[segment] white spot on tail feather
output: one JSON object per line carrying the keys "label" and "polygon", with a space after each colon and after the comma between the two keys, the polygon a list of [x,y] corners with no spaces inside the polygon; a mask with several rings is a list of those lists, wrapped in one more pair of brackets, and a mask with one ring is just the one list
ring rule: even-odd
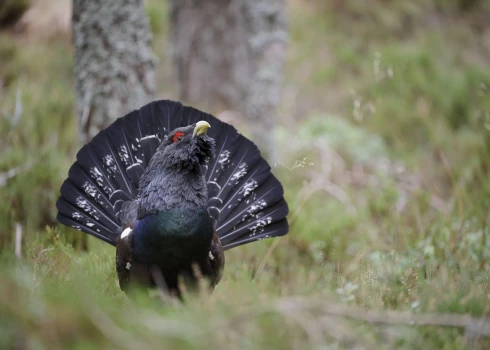
{"label": "white spot on tail feather", "polygon": [[[230,177],[231,182],[238,182],[238,180],[247,174],[248,168],[248,167],[246,163],[242,163],[238,166],[238,170],[233,174],[231,178]],[[229,183],[232,185],[234,184]]]}
{"label": "white spot on tail feather", "polygon": [[135,164],[132,164],[126,168],[126,171],[128,171],[134,167],[141,164],[137,163],[133,163]]}
{"label": "white spot on tail feather", "polygon": [[82,185],[82,187],[87,194],[93,198],[100,204],[102,204],[101,195],[98,189],[94,185],[87,181]]}
{"label": "white spot on tail feather", "polygon": [[216,185],[219,190],[221,190],[221,186],[216,182],[214,181],[210,181],[207,183],[211,184]]}
{"label": "white spot on tail feather", "polygon": [[224,150],[224,151],[220,153],[218,158],[218,162],[221,166],[223,170],[230,161],[230,154],[231,154],[229,150]]}
{"label": "white spot on tail feather", "polygon": [[243,197],[247,197],[258,185],[257,181],[253,179],[251,179],[244,184],[242,189],[239,192],[239,194],[243,194]]}
{"label": "white spot on tail feather", "polygon": [[256,221],[255,225],[252,226],[248,229],[252,232],[249,236],[249,237],[253,237],[254,236],[258,233],[260,234],[261,233],[264,231],[264,227],[272,222],[272,218],[269,216],[264,218],[263,218]]}
{"label": "white spot on tail feather", "polygon": [[129,161],[130,159],[127,147],[124,145],[123,145],[119,147],[118,152],[120,158],[123,163],[127,166],[129,165]]}
{"label": "white spot on tail feather", "polygon": [[262,237],[260,237],[256,240],[261,240],[265,239],[270,238],[270,235],[266,235]]}
{"label": "white spot on tail feather", "polygon": [[107,155],[103,157],[103,162],[107,169],[109,174],[112,175],[114,175],[117,171],[117,167],[116,162],[113,156],[111,155]]}
{"label": "white spot on tail feather", "polygon": [[99,220],[98,211],[84,198],[80,196],[75,200],[77,206],[82,209],[87,213],[91,215],[94,219],[98,221]]}
{"label": "white spot on tail feather", "polygon": [[100,176],[101,178],[102,174],[98,168],[97,167],[93,167],[92,169],[94,173],[96,176]]}
{"label": "white spot on tail feather", "polygon": [[241,221],[243,222],[251,217],[257,219],[261,217],[263,215],[259,212],[268,206],[265,200],[260,200],[248,207],[246,214],[244,215],[243,216]]}
{"label": "white spot on tail feather", "polygon": [[124,193],[123,191],[118,189],[119,190],[117,190],[112,193],[111,194],[109,197],[109,198],[111,201],[113,196],[118,194],[119,193]]}
{"label": "white spot on tail feather", "polygon": [[253,204],[252,204],[248,210],[249,215],[250,214],[254,214],[263,209],[267,206],[267,204],[265,200],[260,200]]}
{"label": "white spot on tail feather", "polygon": [[208,202],[208,203],[212,201],[215,202],[215,201],[219,201],[221,205],[223,204],[223,200],[221,198],[217,197],[213,197],[209,199]]}
{"label": "white spot on tail feather", "polygon": [[158,136],[156,134],[154,135],[148,135],[144,137],[142,137],[140,141],[141,141],[154,138],[158,140],[160,140]]}
{"label": "white spot on tail feather", "polygon": [[87,182],[84,183],[82,187],[83,187],[84,191],[89,195],[94,198],[97,194],[97,192],[98,192],[96,187],[87,181]]}
{"label": "white spot on tail feather", "polygon": [[103,179],[103,176],[99,169],[96,167],[92,167],[89,171],[91,176],[96,182],[99,187],[101,187],[106,194],[110,194],[112,193],[112,189],[106,185]]}

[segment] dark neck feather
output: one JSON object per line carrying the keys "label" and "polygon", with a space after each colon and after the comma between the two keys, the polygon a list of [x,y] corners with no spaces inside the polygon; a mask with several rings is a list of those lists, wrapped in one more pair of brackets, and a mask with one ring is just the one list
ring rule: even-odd
{"label": "dark neck feather", "polygon": [[191,138],[186,142],[175,144],[167,137],[158,148],[141,178],[139,189],[140,204],[138,210],[138,219],[156,212],[179,208],[206,208],[208,199],[207,188],[203,173],[203,166],[214,154],[215,141],[206,135]]}
{"label": "dark neck feather", "polygon": [[171,167],[159,167],[157,162],[153,162],[147,169],[140,184],[140,204],[138,210],[138,218],[140,218],[161,211],[178,208],[199,208],[206,207],[208,198],[206,182],[200,166],[191,169],[187,168]]}

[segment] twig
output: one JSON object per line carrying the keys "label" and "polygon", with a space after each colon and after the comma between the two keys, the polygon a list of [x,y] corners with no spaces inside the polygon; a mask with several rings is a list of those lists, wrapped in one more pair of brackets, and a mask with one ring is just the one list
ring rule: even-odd
{"label": "twig", "polygon": [[[297,297],[288,297],[254,308],[248,308],[245,312],[214,324],[210,329],[225,329],[229,327],[237,327],[241,324],[249,322],[264,314],[275,313],[292,318],[304,328],[311,326],[311,319],[316,320],[315,326],[306,330],[310,341],[316,342],[322,334],[327,334],[345,345],[353,345],[361,343],[365,346],[376,348],[373,344],[369,344],[369,339],[359,339],[359,335],[355,334],[349,324],[342,322],[340,317],[375,325],[408,326],[424,326],[464,328],[469,339],[474,341],[481,337],[490,337],[490,321],[489,317],[475,318],[467,314],[434,313],[416,314],[410,312],[375,310],[370,311],[341,304]],[[304,323],[306,317],[308,322]]]}
{"label": "twig", "polygon": [[255,279],[259,279],[262,274],[266,264],[273,252],[279,243],[281,239],[275,239],[266,252],[265,256],[264,257],[258,267],[254,276]]}
{"label": "twig", "polygon": [[[38,253],[37,252],[36,257],[34,261],[33,278],[33,282],[35,283],[37,278],[37,274],[39,262],[38,261],[41,255],[49,251],[54,250],[54,249],[52,246],[51,248],[47,248],[42,250]],[[40,282],[38,282],[34,287],[32,290],[31,294],[33,294],[38,284],[39,286]],[[46,275],[47,274],[43,275],[41,279]],[[48,271],[48,273],[50,269],[49,267]]]}
{"label": "twig", "polygon": [[13,117],[11,121],[11,124],[12,128],[15,128],[20,120],[20,119],[22,115],[23,109],[21,97],[21,90],[18,88],[16,92],[16,102],[15,109]]}
{"label": "twig", "polygon": [[132,336],[121,328],[104,312],[96,307],[88,307],[86,313],[89,318],[94,326],[109,340],[120,347],[129,350],[147,348],[148,344],[140,341],[140,340]]}
{"label": "twig", "polygon": [[178,301],[171,296],[171,292],[168,287],[166,283],[162,273],[160,269],[155,266],[150,266],[150,273],[156,285],[157,289],[156,288],[157,296],[165,303],[174,306],[178,305]]}
{"label": "twig", "polygon": [[368,311],[358,309],[343,305],[318,301],[307,300],[302,298],[288,298],[283,299],[278,302],[279,307],[297,308],[302,309],[307,308],[313,310],[321,310],[322,313],[332,316],[344,317],[369,323],[376,324],[426,326],[457,327],[463,328],[470,333],[481,336],[490,337],[490,319],[487,317],[479,318],[475,318],[467,314],[434,313],[416,314],[409,312],[372,310]]}
{"label": "twig", "polygon": [[27,162],[17,167],[11,169],[6,172],[2,173],[0,173],[0,188],[5,186],[10,178],[12,178],[24,171],[25,171],[29,170],[32,166],[32,162]]}
{"label": "twig", "polygon": [[345,347],[350,349],[358,347],[362,344],[361,348],[368,349],[375,349],[379,348],[372,344],[372,340],[367,337],[353,334],[352,330],[347,321],[340,320],[336,317],[328,316],[322,316],[318,321],[319,324],[321,324],[330,337],[341,344]]}
{"label": "twig", "polygon": [[[464,205],[463,201],[464,201],[462,192],[455,178],[453,169],[452,169],[450,164],[444,152],[440,150],[439,155],[442,161],[442,163],[447,174],[451,181],[454,191],[454,193],[456,200],[458,208],[459,218],[463,218],[463,205]],[[459,222],[460,230],[462,227],[462,220],[460,220]]]}
{"label": "twig", "polygon": [[22,227],[20,223],[16,223],[15,238],[15,254],[16,258],[20,260],[21,259],[22,231]]}

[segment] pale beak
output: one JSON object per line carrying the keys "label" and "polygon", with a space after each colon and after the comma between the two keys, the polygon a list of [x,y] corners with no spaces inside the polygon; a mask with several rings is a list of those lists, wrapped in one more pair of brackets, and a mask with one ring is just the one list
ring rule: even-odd
{"label": "pale beak", "polygon": [[197,135],[201,135],[206,133],[208,128],[210,128],[211,127],[209,123],[205,121],[201,121],[197,122],[193,132],[193,137]]}

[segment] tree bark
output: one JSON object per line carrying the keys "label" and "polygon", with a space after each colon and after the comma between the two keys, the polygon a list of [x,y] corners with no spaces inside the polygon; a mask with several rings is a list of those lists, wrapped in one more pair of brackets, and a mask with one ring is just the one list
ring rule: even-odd
{"label": "tree bark", "polygon": [[172,24],[173,60],[179,86],[180,96],[184,101],[202,106],[214,111],[230,109],[240,112],[249,119],[252,136],[262,149],[271,155],[273,150],[271,133],[275,122],[275,112],[279,101],[282,78],[282,71],[288,35],[284,0],[172,0],[171,20]]}
{"label": "tree bark", "polygon": [[72,22],[73,40],[75,51],[75,64],[77,107],[80,131],[80,141],[85,144],[97,133],[118,118],[152,100],[155,88],[154,67],[154,57],[150,46],[151,34],[149,23],[144,10],[143,0],[73,0]]}

